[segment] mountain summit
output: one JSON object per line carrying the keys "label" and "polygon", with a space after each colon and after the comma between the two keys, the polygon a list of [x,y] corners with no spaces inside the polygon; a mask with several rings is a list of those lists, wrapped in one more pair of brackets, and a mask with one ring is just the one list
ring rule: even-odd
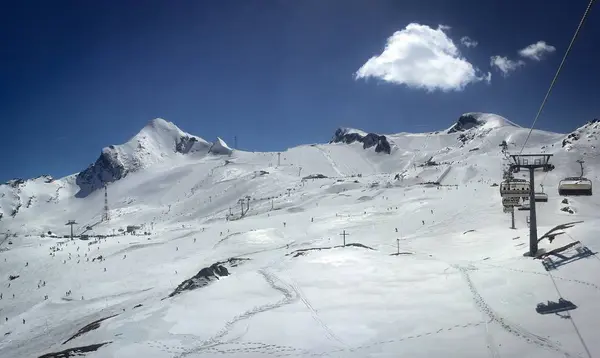
{"label": "mountain summit", "polygon": [[[106,183],[118,180],[130,173],[177,155],[187,155],[193,153],[207,154],[212,144],[201,138],[184,132],[173,123],[160,118],[152,120],[138,133],[125,143],[120,145],[112,145],[104,148],[96,162],[77,175],[76,184],[80,187],[80,191],[76,196],[85,197],[91,192],[101,187]],[[212,151],[216,154],[229,154],[224,151]]]}
{"label": "mountain summit", "polygon": [[489,129],[509,126],[520,127],[520,126],[499,115],[489,113],[471,112],[461,115],[455,124],[445,131],[447,134],[458,132],[462,132],[474,128]]}

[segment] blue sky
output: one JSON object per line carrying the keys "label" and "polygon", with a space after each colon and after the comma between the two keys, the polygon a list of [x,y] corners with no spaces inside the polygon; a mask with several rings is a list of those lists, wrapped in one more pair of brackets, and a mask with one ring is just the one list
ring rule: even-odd
{"label": "blue sky", "polygon": [[[0,41],[4,50],[0,60],[0,183],[11,178],[49,174],[59,177],[80,171],[96,160],[103,146],[122,143],[139,131],[152,118],[161,117],[173,122],[186,131],[211,141],[218,135],[231,144],[237,134],[241,149],[258,151],[279,150],[300,144],[328,141],[337,127],[348,126],[381,133],[430,131],[448,128],[462,112],[479,111],[496,113],[529,127],[584,10],[588,0],[551,1],[473,0],[398,0],[212,1],[124,1],[23,1],[4,6],[0,21]],[[596,8],[590,14],[537,127],[565,133],[599,115],[600,45],[600,9]],[[416,68],[420,56],[438,56],[446,62],[440,69]],[[544,49],[520,55],[518,51],[544,40]],[[491,56],[497,56],[507,75],[491,65]],[[465,35],[479,44],[469,48],[460,42]],[[355,78],[358,70],[363,69],[363,78]],[[491,72],[489,83],[484,79]]]}

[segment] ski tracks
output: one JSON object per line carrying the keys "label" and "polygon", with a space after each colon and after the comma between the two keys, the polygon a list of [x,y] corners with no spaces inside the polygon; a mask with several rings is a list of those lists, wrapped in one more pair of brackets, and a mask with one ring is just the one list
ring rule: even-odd
{"label": "ski tracks", "polygon": [[475,287],[468,273],[469,269],[454,264],[453,267],[459,270],[467,283],[477,307],[481,311],[488,316],[490,320],[494,321],[500,325],[507,332],[519,338],[524,339],[528,342],[545,349],[549,349],[560,353],[567,357],[579,357],[579,355],[573,355],[565,351],[549,340],[540,336],[534,334],[515,324],[508,321],[503,317],[494,311],[484,300]]}
{"label": "ski tracks", "polygon": [[234,318],[227,322],[223,328],[212,337],[202,343],[201,345],[188,350],[179,355],[178,357],[185,357],[191,354],[198,353],[205,350],[214,348],[224,342],[219,341],[230,332],[234,325],[241,321],[246,320],[260,313],[272,310],[281,307],[294,301],[297,297],[294,290],[290,288],[287,284],[277,277],[275,274],[271,273],[264,269],[261,269],[257,272],[262,275],[268,284],[274,289],[282,293],[285,297],[274,303],[270,303],[255,307],[254,308],[234,317]]}
{"label": "ski tracks", "polygon": [[[499,268],[510,271],[522,273],[539,275],[546,276],[548,275],[547,272],[540,272],[525,270],[517,269],[485,263],[477,263],[492,268]],[[600,291],[600,286],[590,282],[573,279],[566,278],[562,277],[558,277],[553,275],[553,278],[557,280],[566,281],[575,283],[589,287]]]}
{"label": "ski tracks", "polygon": [[336,341],[346,347],[350,347],[346,343],[339,338],[326,324],[322,321],[317,312],[312,305],[296,282],[292,281],[290,283],[291,288],[295,291],[297,296],[309,310],[313,318],[323,329],[326,333],[329,338]]}
{"label": "ski tracks", "polygon": [[341,177],[344,177],[344,175],[339,169],[337,165],[333,160],[329,154],[330,153],[327,153],[325,149],[324,149],[319,146],[315,146],[315,148],[316,148],[320,151],[330,164],[335,172]]}

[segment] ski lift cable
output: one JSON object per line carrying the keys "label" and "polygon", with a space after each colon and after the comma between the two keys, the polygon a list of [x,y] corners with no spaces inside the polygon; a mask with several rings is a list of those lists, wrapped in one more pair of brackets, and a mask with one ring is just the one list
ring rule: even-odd
{"label": "ski lift cable", "polygon": [[526,144],[529,139],[531,134],[538,119],[546,103],[553,88],[563,66],[579,33],[581,28],[584,23],[595,0],[590,0],[588,5],[575,32],[567,49],[565,53],[554,77],[544,98],[534,119],[534,120],[519,154],[522,154]]}

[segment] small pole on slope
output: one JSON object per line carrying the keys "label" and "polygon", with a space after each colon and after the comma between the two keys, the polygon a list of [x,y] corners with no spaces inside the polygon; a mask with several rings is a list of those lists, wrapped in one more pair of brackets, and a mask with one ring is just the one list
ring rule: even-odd
{"label": "small pole on slope", "polygon": [[301,176],[301,173],[302,167],[299,167],[299,174],[297,175]]}
{"label": "small pole on slope", "polygon": [[277,153],[278,157],[278,166],[280,166],[280,159],[281,153],[279,152]]}
{"label": "small pole on slope", "polygon": [[346,244],[346,236],[349,236],[350,234],[345,232],[345,231],[344,229],[342,234],[339,235],[342,236],[343,236],[343,245],[345,248]]}
{"label": "small pole on slope", "polygon": [[397,253],[399,256],[399,244],[400,240],[398,237],[397,242]]}
{"label": "small pole on slope", "polygon": [[511,229],[516,229],[515,226],[514,206],[512,206],[511,209],[511,220],[512,224]]}
{"label": "small pole on slope", "polygon": [[234,148],[237,149],[238,149],[238,145],[237,136],[234,136]]}

